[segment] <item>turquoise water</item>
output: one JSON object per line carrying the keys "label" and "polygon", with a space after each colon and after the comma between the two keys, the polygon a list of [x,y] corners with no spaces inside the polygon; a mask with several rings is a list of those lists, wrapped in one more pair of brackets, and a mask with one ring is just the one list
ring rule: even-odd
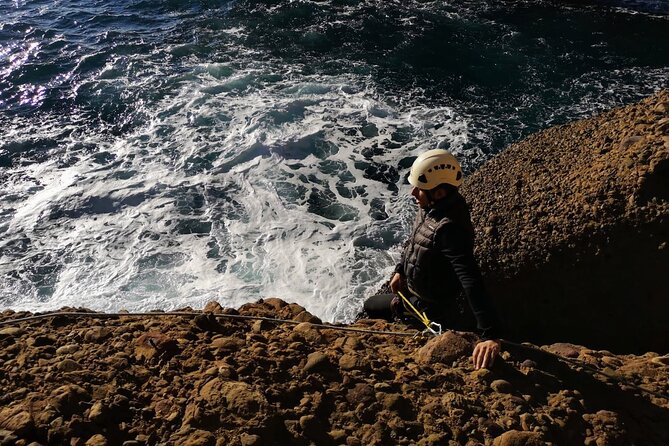
{"label": "turquoise water", "polygon": [[213,298],[231,306],[271,295],[298,302],[325,319],[346,320],[391,272],[414,210],[404,181],[413,156],[428,148],[445,147],[459,155],[468,173],[509,144],[535,131],[636,100],[669,85],[669,3],[662,1],[447,1],[156,1],[16,1],[0,3],[0,307],[39,310],[78,304],[101,310],[199,307]]}

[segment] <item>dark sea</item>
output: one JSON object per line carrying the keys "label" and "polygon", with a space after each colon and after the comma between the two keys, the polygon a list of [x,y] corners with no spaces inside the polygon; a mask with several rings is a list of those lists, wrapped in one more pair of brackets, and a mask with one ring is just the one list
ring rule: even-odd
{"label": "dark sea", "polygon": [[325,320],[348,321],[392,271],[415,210],[405,178],[416,154],[437,147],[453,150],[469,173],[510,144],[538,130],[632,102],[669,86],[669,1],[365,0],[283,1],[221,0],[1,0],[0,5],[0,309],[43,311],[68,306],[83,306],[100,311],[200,308],[211,299],[230,307],[272,295],[300,303]]}

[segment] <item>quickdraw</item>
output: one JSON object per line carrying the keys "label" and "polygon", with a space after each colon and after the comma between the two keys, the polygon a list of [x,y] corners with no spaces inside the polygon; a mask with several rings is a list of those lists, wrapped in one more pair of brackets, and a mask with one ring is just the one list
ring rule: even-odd
{"label": "quickdraw", "polygon": [[426,328],[421,334],[426,334],[428,333],[433,335],[438,336],[442,334],[442,329],[441,324],[434,322],[430,321],[425,312],[419,312],[411,303],[402,293],[398,291],[398,295],[402,298],[404,307],[409,309],[413,312],[412,316],[416,317]]}

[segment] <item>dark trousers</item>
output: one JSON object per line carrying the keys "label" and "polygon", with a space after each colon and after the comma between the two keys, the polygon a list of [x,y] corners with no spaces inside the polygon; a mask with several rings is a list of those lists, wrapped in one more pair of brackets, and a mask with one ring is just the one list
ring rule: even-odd
{"label": "dark trousers", "polygon": [[[426,313],[430,321],[441,324],[443,330],[449,328],[454,330],[471,331],[475,330],[476,324],[475,320],[469,308],[464,308],[455,302],[451,305],[443,306],[427,305],[416,296],[410,294],[405,296],[418,311]],[[411,325],[415,325],[418,328],[425,328],[413,314],[412,310],[400,304],[398,314],[394,314],[391,303],[396,294],[380,294],[369,297],[364,303],[363,307],[367,317],[375,319],[382,319],[390,321],[400,320]]]}

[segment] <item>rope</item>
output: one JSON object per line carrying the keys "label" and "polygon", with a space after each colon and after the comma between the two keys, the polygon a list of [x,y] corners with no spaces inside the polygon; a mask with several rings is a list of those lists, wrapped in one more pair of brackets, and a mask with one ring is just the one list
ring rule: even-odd
{"label": "rope", "polygon": [[[286,324],[297,325],[303,322],[291,320],[256,316],[225,314],[220,314],[196,312],[148,312],[126,313],[104,313],[82,312],[53,312],[21,318],[0,321],[0,326],[61,316],[68,316],[92,318],[141,317],[158,317],[177,316],[186,317],[209,316],[217,318],[243,320],[257,320],[280,324]],[[374,335],[403,336],[414,336],[421,332],[405,332],[374,330],[338,326],[326,324],[311,323],[311,327]]]}
{"label": "rope", "polygon": [[[398,290],[398,294],[403,300],[403,304],[405,308],[409,307],[414,313],[412,316],[416,317],[419,321],[425,325],[426,329],[425,331],[430,333],[436,336],[442,334],[441,325],[430,321],[425,312],[419,312],[403,294]],[[438,329],[436,331],[432,328],[433,326]]]}

